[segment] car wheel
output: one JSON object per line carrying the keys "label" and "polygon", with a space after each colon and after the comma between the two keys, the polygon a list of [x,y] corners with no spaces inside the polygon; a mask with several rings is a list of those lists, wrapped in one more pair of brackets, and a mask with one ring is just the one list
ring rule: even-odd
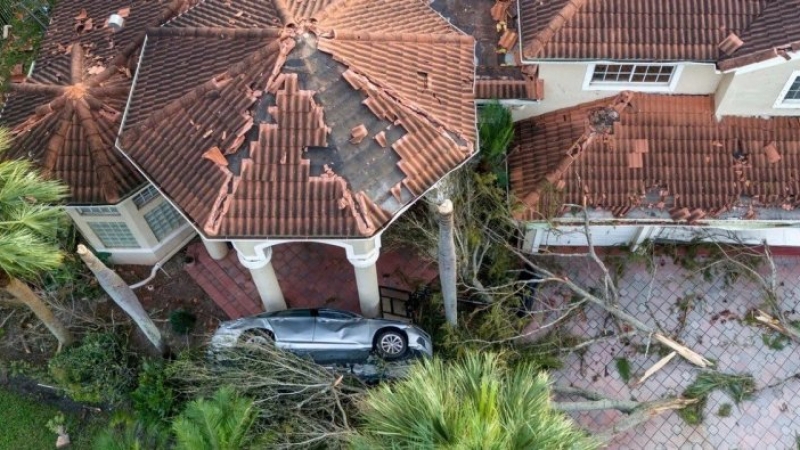
{"label": "car wheel", "polygon": [[401,357],[407,352],[407,338],[401,331],[391,330],[385,330],[380,332],[375,342],[375,350],[377,354],[385,359],[396,359]]}
{"label": "car wheel", "polygon": [[259,329],[250,329],[243,332],[239,339],[240,343],[254,345],[266,345],[274,343],[274,337],[273,333],[267,330]]}

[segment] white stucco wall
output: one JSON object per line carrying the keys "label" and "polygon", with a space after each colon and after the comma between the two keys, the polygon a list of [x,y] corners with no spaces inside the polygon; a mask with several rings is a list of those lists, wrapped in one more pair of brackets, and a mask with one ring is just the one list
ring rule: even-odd
{"label": "white stucco wall", "polygon": [[[789,246],[800,247],[800,223],[793,226],[779,226],[787,224],[764,224],[764,228],[742,229],[726,229],[724,224],[702,228],[682,225],[596,225],[591,227],[592,244],[599,247],[608,246],[632,246],[647,240],[689,243],[693,240],[711,241],[757,245],[765,241],[772,246]],[[528,229],[522,249],[527,252],[536,252],[547,246],[568,246],[583,247],[588,246],[588,241],[582,225],[565,225],[553,228],[535,226]]]}
{"label": "white stucco wall", "polygon": [[[116,205],[103,205],[104,207],[115,208],[120,214],[115,216],[107,215],[82,215],[78,211],[81,207],[71,206],[66,207],[66,211],[87,243],[96,251],[110,254],[110,263],[117,264],[152,265],[175,254],[197,235],[195,231],[187,221],[172,231],[159,242],[143,216],[166,201],[163,197],[159,196],[140,209],[136,206],[131,197]],[[89,222],[123,222],[132,233],[138,244],[139,248],[112,248],[106,247],[89,226]]]}
{"label": "white stucco wall", "polygon": [[[624,86],[617,90],[584,90],[584,82],[591,63],[539,63],[539,77],[544,80],[544,99],[538,103],[518,108],[513,111],[513,117],[515,121],[557,110],[604,98],[609,98],[613,97],[623,90],[630,90],[637,91],[636,87],[630,86]],[[671,93],[676,94],[714,94],[722,78],[713,64],[684,64],[678,78],[675,86]]]}
{"label": "white stucco wall", "polygon": [[738,71],[726,74],[715,95],[717,116],[800,116],[800,108],[776,108],[774,105],[785,85],[794,72],[800,70],[800,56],[796,56],[792,61],[786,61],[781,58],[759,65],[760,69],[754,71],[752,67],[744,67]]}

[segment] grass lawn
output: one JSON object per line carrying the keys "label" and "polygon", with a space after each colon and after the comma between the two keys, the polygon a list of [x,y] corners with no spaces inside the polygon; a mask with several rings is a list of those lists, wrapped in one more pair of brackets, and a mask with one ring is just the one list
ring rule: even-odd
{"label": "grass lawn", "polygon": [[[47,429],[46,423],[61,411],[57,408],[37,400],[31,396],[21,395],[13,392],[4,387],[0,387],[0,450],[18,450],[22,449],[39,450],[55,449],[56,434]],[[107,426],[108,418],[103,415],[94,415],[82,420],[79,414],[68,412],[63,412],[66,420],[67,430],[72,440],[71,450],[77,450],[90,449],[93,437]]]}

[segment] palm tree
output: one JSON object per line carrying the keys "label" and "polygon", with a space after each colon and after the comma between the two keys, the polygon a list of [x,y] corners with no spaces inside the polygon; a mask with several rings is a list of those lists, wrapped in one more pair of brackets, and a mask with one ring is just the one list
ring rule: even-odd
{"label": "palm tree", "polygon": [[[23,280],[32,278],[43,272],[52,271],[61,265],[63,254],[56,243],[56,233],[64,223],[65,215],[63,208],[54,205],[66,196],[69,188],[56,181],[44,180],[29,161],[14,160],[0,162],[0,288],[30,308],[58,340],[58,350],[72,343],[73,337],[67,328],[54,315],[48,306]],[[6,149],[10,141],[10,134],[5,130],[0,128],[0,153]]]}
{"label": "palm tree", "polygon": [[566,416],[552,409],[547,375],[528,365],[505,367],[500,356],[490,353],[471,353],[462,360],[447,362],[437,359],[416,365],[405,380],[393,385],[385,384],[369,393],[361,405],[362,426],[351,442],[353,449],[436,449],[440,448],[496,450],[535,449],[551,450],[568,449],[593,449],[599,446],[578,430]]}
{"label": "palm tree", "polygon": [[447,199],[438,206],[439,224],[438,257],[438,262],[441,286],[446,319],[447,323],[453,327],[457,327],[457,260],[454,233],[453,205],[451,200]]}
{"label": "palm tree", "polygon": [[256,417],[256,410],[253,401],[239,396],[231,387],[223,387],[217,391],[210,400],[204,399],[195,400],[189,403],[186,408],[173,422],[173,429],[176,439],[176,449],[181,450],[239,450],[246,447],[250,438],[249,434]]}
{"label": "palm tree", "polygon": [[136,294],[118,274],[108,267],[93,253],[83,245],[77,245],[77,254],[96,277],[100,285],[118,306],[129,315],[162,356],[168,356],[169,348],[158,328],[149,316],[140,302]]}

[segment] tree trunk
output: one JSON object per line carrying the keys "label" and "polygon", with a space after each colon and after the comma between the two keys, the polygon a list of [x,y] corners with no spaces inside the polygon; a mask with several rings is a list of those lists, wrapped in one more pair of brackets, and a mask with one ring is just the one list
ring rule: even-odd
{"label": "tree trunk", "polygon": [[439,219],[439,241],[438,262],[445,314],[447,322],[453,327],[457,326],[456,253],[454,238],[454,230],[453,207],[452,203],[448,198],[438,207]]}
{"label": "tree trunk", "polygon": [[83,245],[79,245],[77,251],[79,256],[96,277],[100,285],[118,306],[128,314],[150,341],[162,355],[167,355],[169,351],[168,347],[163,339],[159,330],[142,306],[134,292],[118,274],[108,267]]}
{"label": "tree trunk", "polygon": [[65,346],[69,346],[74,340],[72,334],[62,322],[56,318],[49,306],[24,282],[14,277],[7,277],[7,284],[3,287],[8,293],[31,309],[38,319],[41,320],[58,341],[57,353]]}

